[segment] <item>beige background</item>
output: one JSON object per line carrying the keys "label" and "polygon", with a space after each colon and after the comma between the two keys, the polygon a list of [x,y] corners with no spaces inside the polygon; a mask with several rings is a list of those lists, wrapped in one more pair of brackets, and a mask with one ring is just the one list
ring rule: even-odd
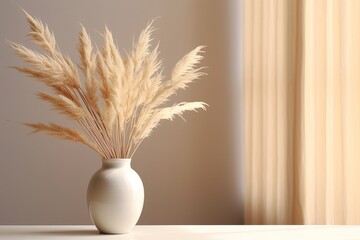
{"label": "beige background", "polygon": [[0,5],[0,188],[0,224],[91,224],[86,207],[86,187],[91,176],[100,166],[99,157],[82,145],[66,142],[42,135],[27,135],[29,131],[18,122],[51,121],[65,123],[61,116],[49,111],[48,105],[37,100],[33,93],[45,89],[42,85],[17,73],[7,66],[22,64],[6,45],[6,39],[34,47],[25,36],[28,28],[20,7],[47,23],[55,33],[61,49],[77,61],[76,46],[80,23],[84,24],[95,41],[100,45],[101,39],[97,31],[102,31],[105,24],[112,30],[120,48],[129,48],[132,41],[153,17],[162,16],[156,22],[157,30],[154,37],[160,41],[161,56],[165,61],[168,72],[178,59],[196,46],[202,44],[207,45],[204,65],[208,66],[208,75],[195,83],[185,92],[180,92],[172,101],[199,100],[207,102],[210,106],[207,112],[192,113],[186,114],[186,124],[180,119],[163,123],[139,149],[133,160],[133,166],[142,178],[145,188],[145,206],[139,224],[242,224],[241,163],[240,121],[241,111],[240,91],[240,27],[241,5],[239,1],[182,0],[118,1],[47,1],[43,0],[23,1],[1,0]]}

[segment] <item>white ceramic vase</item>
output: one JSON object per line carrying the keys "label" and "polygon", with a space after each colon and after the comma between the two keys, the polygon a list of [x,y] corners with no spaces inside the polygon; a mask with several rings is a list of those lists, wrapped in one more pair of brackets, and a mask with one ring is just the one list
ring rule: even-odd
{"label": "white ceramic vase", "polygon": [[102,167],[93,176],[90,181],[87,192],[87,200],[90,217],[100,233],[114,234],[127,233],[133,229],[137,222],[142,211],[144,199],[144,191],[143,184],[139,176],[131,167],[131,159],[102,159]]}

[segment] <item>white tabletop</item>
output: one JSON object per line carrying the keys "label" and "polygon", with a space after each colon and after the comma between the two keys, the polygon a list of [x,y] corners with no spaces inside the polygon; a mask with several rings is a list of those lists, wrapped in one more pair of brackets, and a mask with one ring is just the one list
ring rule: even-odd
{"label": "white tabletop", "polygon": [[89,239],[140,240],[203,240],[207,239],[212,240],[240,240],[244,239],[248,240],[257,239],[277,239],[275,240],[289,239],[293,240],[300,239],[354,239],[360,239],[360,226],[255,226],[233,225],[144,225],[136,226],[132,232],[128,234],[116,235],[107,235],[99,234],[94,226],[72,226],[68,225],[60,226],[0,226],[0,239],[8,240],[19,239],[33,240],[34,239]]}

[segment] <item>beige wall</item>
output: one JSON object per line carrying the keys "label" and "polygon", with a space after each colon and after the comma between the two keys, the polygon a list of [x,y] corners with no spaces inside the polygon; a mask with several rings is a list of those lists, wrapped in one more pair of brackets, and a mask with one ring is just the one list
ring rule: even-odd
{"label": "beige wall", "polygon": [[26,135],[30,131],[18,122],[47,121],[65,122],[60,115],[48,111],[48,105],[37,100],[33,93],[45,87],[7,67],[22,64],[5,45],[5,39],[33,46],[26,37],[27,25],[20,7],[47,23],[54,31],[61,49],[77,61],[76,48],[77,34],[81,23],[85,25],[96,42],[102,42],[98,33],[106,25],[112,30],[121,48],[129,49],[133,36],[139,33],[150,19],[161,16],[156,22],[158,29],[154,37],[160,41],[161,58],[165,60],[167,72],[181,56],[196,46],[202,44],[207,45],[204,65],[208,66],[208,75],[192,85],[186,92],[180,92],[173,101],[198,100],[207,102],[210,106],[207,112],[191,113],[186,115],[186,124],[180,118],[172,122],[164,122],[139,149],[133,160],[133,166],[142,178],[145,188],[145,206],[139,224],[238,224],[242,222],[241,191],[241,168],[240,117],[241,111],[240,96],[239,61],[240,3],[235,0],[219,1],[202,0],[98,1],[47,1],[43,0],[21,1],[1,0],[0,5],[0,209],[0,224],[90,224],[86,206],[86,187],[91,176],[100,166],[100,158],[84,146],[66,142],[42,135]]}

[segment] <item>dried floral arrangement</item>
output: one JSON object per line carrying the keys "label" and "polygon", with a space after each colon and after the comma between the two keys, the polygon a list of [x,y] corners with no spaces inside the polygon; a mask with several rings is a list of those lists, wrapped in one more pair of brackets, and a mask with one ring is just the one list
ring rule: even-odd
{"label": "dried floral arrangement", "polygon": [[[161,107],[177,90],[186,88],[188,84],[204,75],[198,64],[202,58],[203,46],[199,46],[187,54],[175,66],[168,81],[164,81],[162,62],[158,59],[159,51],[159,45],[151,49],[153,26],[151,21],[141,33],[138,40],[133,46],[132,50],[126,54],[126,59],[122,58],[117,47],[114,43],[112,33],[106,28],[103,34],[104,42],[101,50],[94,49],[88,34],[82,25],[80,33],[78,47],[81,62],[78,66],[67,56],[63,55],[57,46],[54,35],[47,26],[24,11],[30,26],[29,37],[43,49],[44,53],[37,52],[22,45],[10,42],[10,47],[29,65],[25,67],[14,67],[18,71],[34,78],[51,88],[52,93],[38,92],[37,96],[42,100],[49,102],[54,110],[58,111],[76,123],[74,130],[54,123],[25,123],[36,132],[43,132],[64,139],[83,143],[94,150],[104,158],[131,158],[141,143],[163,119],[171,120],[177,115],[181,116],[186,111],[195,111],[199,109],[205,109],[206,104],[202,102],[182,102],[169,107]],[[83,73],[84,81],[82,82],[78,72],[78,67]]]}

